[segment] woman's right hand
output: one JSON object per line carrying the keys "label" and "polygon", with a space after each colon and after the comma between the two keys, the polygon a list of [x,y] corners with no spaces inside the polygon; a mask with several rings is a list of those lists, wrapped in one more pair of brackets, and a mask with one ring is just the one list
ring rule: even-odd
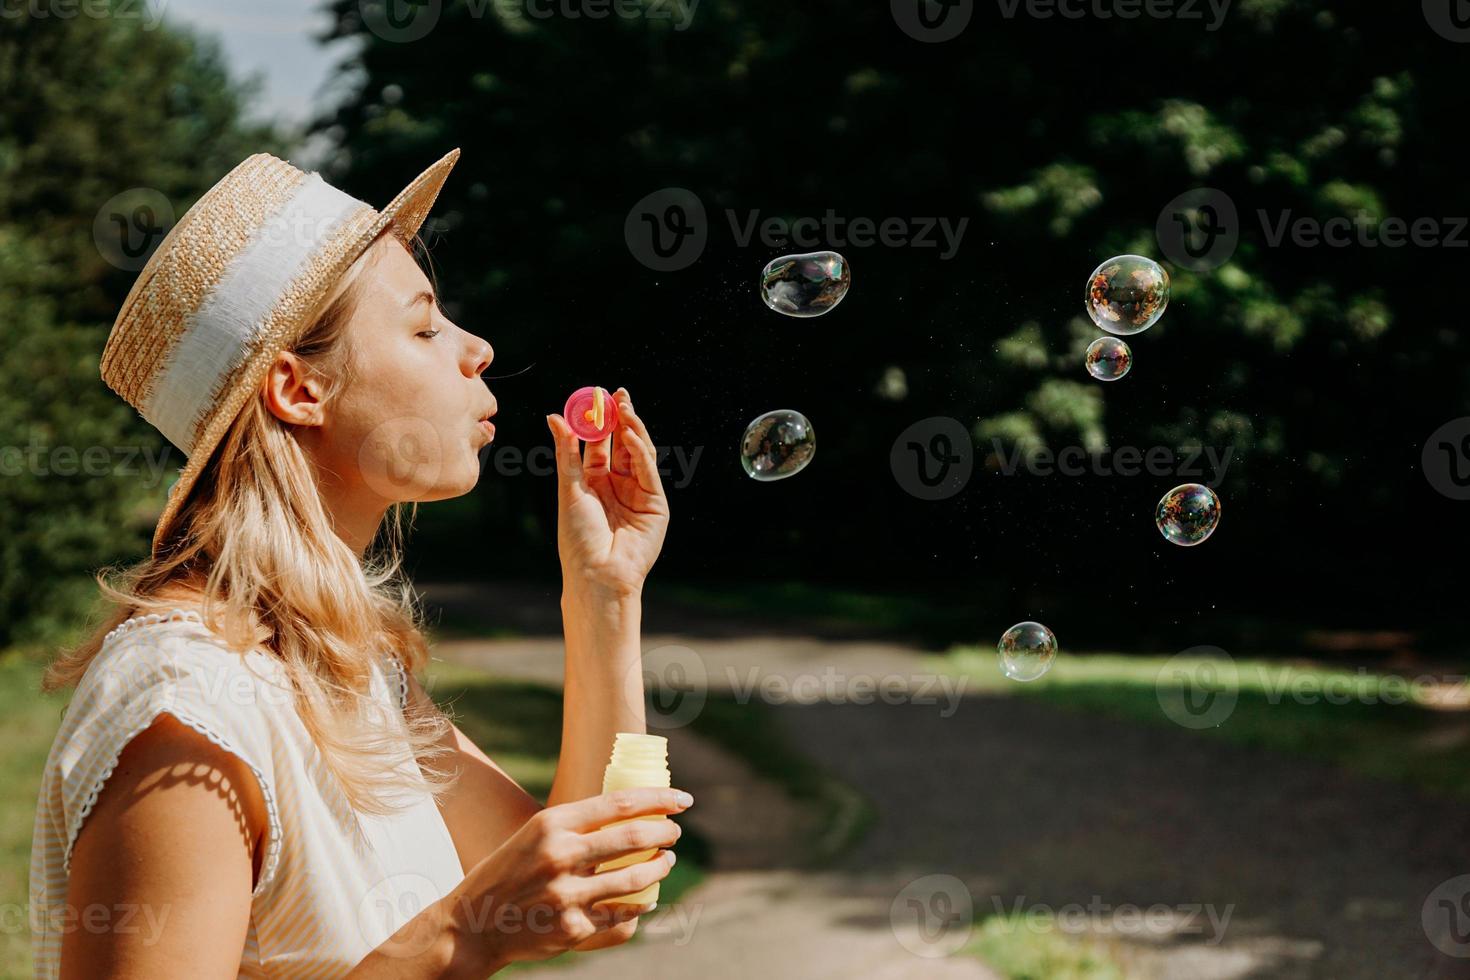
{"label": "woman's right hand", "polygon": [[455,937],[454,960],[485,976],[515,961],[545,959],[593,940],[600,934],[640,915],[644,907],[618,904],[593,907],[599,901],[633,893],[665,877],[674,864],[672,852],[659,852],[652,859],[596,874],[596,865],[627,854],[672,845],[682,833],[672,820],[629,820],[635,817],[684,812],[676,789],[641,788],[620,790],[538,811],[503,845],[472,868],[444,901]]}

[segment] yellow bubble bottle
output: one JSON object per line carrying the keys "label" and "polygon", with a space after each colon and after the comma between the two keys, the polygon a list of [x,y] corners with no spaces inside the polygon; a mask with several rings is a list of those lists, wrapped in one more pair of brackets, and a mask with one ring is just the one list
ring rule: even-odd
{"label": "yellow bubble bottle", "polygon": [[[663,736],[618,731],[615,736],[610,762],[604,772],[603,793],[626,788],[671,787],[671,775],[667,763],[667,738]],[[643,905],[657,901],[661,882],[657,881],[635,893],[604,899],[602,903]],[[609,860],[598,865],[595,872],[617,869],[651,859],[659,853],[660,848],[652,848]],[[636,820],[667,820],[665,815],[651,814],[618,821],[606,826],[616,826]]]}

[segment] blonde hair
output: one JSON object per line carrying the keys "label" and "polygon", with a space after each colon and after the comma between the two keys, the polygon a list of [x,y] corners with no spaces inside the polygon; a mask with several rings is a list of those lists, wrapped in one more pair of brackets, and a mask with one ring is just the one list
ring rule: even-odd
{"label": "blonde hair", "polygon": [[[44,671],[43,692],[76,685],[99,652],[107,632],[129,617],[172,610],[182,605],[162,592],[178,582],[202,592],[199,612],[206,626],[234,652],[263,647],[281,661],[293,688],[297,711],[354,810],[381,815],[398,811],[392,790],[407,784],[392,768],[403,760],[403,731],[384,731],[369,709],[370,659],[384,651],[396,655],[406,671],[421,672],[429,658],[422,613],[412,589],[402,577],[403,507],[411,527],[418,505],[392,504],[362,559],[337,534],[318,491],[314,466],[291,430],[258,397],[250,399],[225,434],[181,511],[176,533],[158,554],[130,566],[102,568],[95,576],[107,614],[86,640],[62,652]],[[359,302],[362,278],[382,237],[351,268],[316,321],[288,348],[324,379],[323,401],[330,402],[353,378],[352,352],[344,331]],[[428,790],[437,800],[458,777],[437,767],[433,760],[454,751],[440,744],[452,724],[436,706],[419,712],[411,702],[405,716],[409,745]]]}

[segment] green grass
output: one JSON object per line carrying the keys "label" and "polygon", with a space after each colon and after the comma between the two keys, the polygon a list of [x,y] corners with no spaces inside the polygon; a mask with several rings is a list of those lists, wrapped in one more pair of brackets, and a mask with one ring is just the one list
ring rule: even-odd
{"label": "green grass", "polygon": [[[930,659],[935,668],[967,677],[966,691],[1034,698],[1069,709],[1094,711],[1147,724],[1168,726],[1182,737],[1220,738],[1233,743],[1271,749],[1329,762],[1365,776],[1406,783],[1426,793],[1470,800],[1470,709],[1429,705],[1428,688],[1382,673],[1352,671],[1327,664],[1235,658],[1236,704],[1218,727],[1188,729],[1177,726],[1161,707],[1160,690],[1166,699],[1184,699],[1188,676],[1202,677],[1207,658],[1101,654],[1060,654],[1049,674],[1023,685],[1000,674],[993,649],[959,648],[944,656]],[[1398,704],[1369,700],[1384,692],[1408,700]],[[1214,676],[1220,685],[1228,675],[1217,670]],[[1316,698],[1311,703],[1292,692]],[[1330,691],[1334,704],[1321,695]]]}
{"label": "green grass", "polygon": [[[0,906],[14,910],[27,910],[30,844],[37,798],[44,766],[54,735],[60,724],[60,710],[66,699],[60,695],[43,697],[38,693],[42,668],[37,661],[13,652],[0,655],[0,742],[6,749],[0,756]],[[0,929],[0,979],[19,980],[32,976],[30,934],[24,913],[7,915],[4,929]]]}
{"label": "green grass", "polygon": [[1010,980],[1123,980],[1127,975],[1105,949],[1061,932],[1052,920],[1041,918],[1034,921],[1026,917],[996,916],[984,920],[960,952],[978,957]]}

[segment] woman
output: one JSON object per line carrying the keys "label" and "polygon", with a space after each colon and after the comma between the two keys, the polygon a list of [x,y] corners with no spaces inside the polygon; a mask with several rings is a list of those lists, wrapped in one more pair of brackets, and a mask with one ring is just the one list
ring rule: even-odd
{"label": "woman", "polygon": [[152,556],[100,588],[116,610],[96,634],[49,666],[45,689],[77,685],[47,763],[36,818],[30,876],[37,977],[483,977],[510,962],[623,943],[647,909],[609,902],[666,876],[673,851],[619,870],[594,873],[599,862],[677,840],[673,821],[622,819],[681,812],[693,799],[672,789],[599,794],[615,731],[645,731],[639,645],[640,589],[667,532],[668,508],[649,435],[623,388],[616,392],[621,428],[583,453],[563,417],[547,416],[558,456],[558,530],[567,657],[563,746],[544,809],[436,708],[415,676],[429,656],[412,592],[400,579],[398,504],[451,498],[473,489],[497,404],[480,377],[494,355],[489,344],[448,320],[410,249],[459,151],[434,164],[381,212],[268,154],[248,158],[201,198],[159,247],[124,302],[101,359],[102,378],[188,457],[154,533]]}

